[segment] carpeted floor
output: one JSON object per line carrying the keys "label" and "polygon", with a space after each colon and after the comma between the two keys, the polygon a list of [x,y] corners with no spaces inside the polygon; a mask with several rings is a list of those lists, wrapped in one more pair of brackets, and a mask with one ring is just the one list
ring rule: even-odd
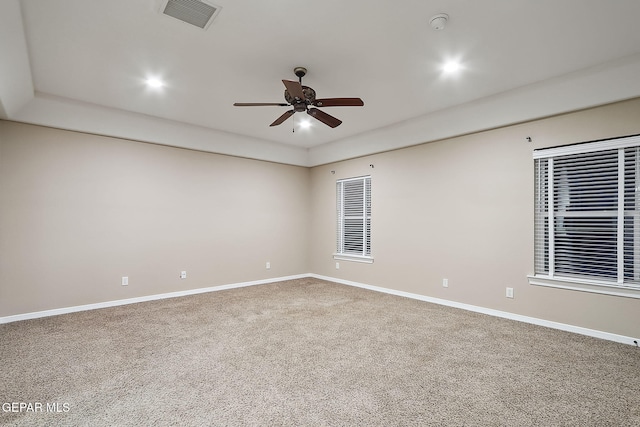
{"label": "carpeted floor", "polygon": [[[51,317],[0,325],[0,425],[24,426],[426,426],[640,426],[640,349],[630,346],[314,279],[290,281]],[[8,412],[11,402],[31,403],[34,411]]]}

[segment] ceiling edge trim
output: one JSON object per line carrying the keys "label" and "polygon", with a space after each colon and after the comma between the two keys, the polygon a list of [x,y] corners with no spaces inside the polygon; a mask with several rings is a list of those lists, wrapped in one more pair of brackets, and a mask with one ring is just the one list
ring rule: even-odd
{"label": "ceiling edge trim", "polygon": [[14,121],[68,130],[183,148],[200,151],[299,166],[308,167],[308,150],[274,142],[252,138],[189,124],[87,103],[37,92],[34,98],[17,114],[9,118]]}
{"label": "ceiling edge trim", "polygon": [[1,59],[0,64],[0,111],[0,118],[9,118],[18,111],[34,97],[34,88],[20,4],[18,0],[3,1],[0,7],[0,55]]}
{"label": "ceiling edge trim", "polygon": [[312,167],[463,135],[543,118],[556,115],[640,97],[640,53],[614,61],[480,99],[371,131],[309,149],[309,163]]}

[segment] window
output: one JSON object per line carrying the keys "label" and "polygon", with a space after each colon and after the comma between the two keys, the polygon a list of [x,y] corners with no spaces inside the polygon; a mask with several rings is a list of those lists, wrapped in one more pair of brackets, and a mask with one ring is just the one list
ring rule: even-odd
{"label": "window", "polygon": [[371,176],[338,180],[336,189],[337,199],[337,248],[333,258],[339,259],[372,263],[373,259],[371,255]]}
{"label": "window", "polygon": [[535,175],[535,211],[534,216],[535,252],[534,257],[535,275],[529,278],[529,283],[640,298],[640,136],[635,136],[534,151]]}

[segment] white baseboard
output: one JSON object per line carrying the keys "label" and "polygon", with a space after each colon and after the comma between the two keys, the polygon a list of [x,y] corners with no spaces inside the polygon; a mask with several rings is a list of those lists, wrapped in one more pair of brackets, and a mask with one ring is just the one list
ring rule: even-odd
{"label": "white baseboard", "polygon": [[45,317],[77,312],[137,303],[156,300],[170,298],[192,295],[203,293],[264,284],[296,279],[310,277],[309,273],[283,277],[231,284],[173,292],[104,302],[63,308],[28,313],[8,316],[4,317],[0,317],[0,324],[8,323],[18,321]]}
{"label": "white baseboard", "polygon": [[458,302],[421,295],[387,288],[369,285],[357,282],[309,273],[303,274],[216,286],[126,299],[34,312],[8,316],[0,318],[0,324],[89,310],[125,305],[162,299],[178,297],[237,288],[311,277],[346,285],[418,300],[508,319],[575,333],[630,345],[638,346],[640,339],[551,321]]}
{"label": "white baseboard", "polygon": [[310,274],[307,276],[315,278],[366,289],[409,298],[470,311],[532,324],[551,328],[621,343],[636,346],[640,343],[640,339],[596,330],[571,325],[517,314],[472,305],[463,303],[420,295],[356,282],[325,276],[314,274]]}

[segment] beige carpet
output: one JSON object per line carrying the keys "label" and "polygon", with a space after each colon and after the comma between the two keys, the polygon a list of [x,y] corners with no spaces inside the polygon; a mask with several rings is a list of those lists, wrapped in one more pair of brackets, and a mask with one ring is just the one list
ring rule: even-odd
{"label": "beige carpet", "polygon": [[[42,403],[42,411],[16,413],[0,411],[1,425],[102,426],[429,426],[640,426],[640,350],[634,347],[313,279],[304,279],[0,325],[0,403]],[[58,404],[57,411],[47,412],[46,404]]]}

